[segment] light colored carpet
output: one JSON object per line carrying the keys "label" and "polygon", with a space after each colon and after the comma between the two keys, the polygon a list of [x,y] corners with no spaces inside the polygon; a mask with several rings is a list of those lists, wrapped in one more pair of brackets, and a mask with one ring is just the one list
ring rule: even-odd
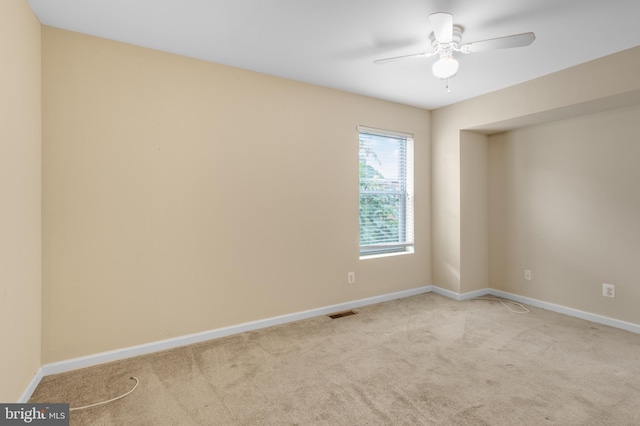
{"label": "light colored carpet", "polygon": [[134,393],[110,404],[71,413],[71,425],[636,425],[640,424],[640,335],[533,308],[529,314],[513,314],[497,302],[481,300],[458,302],[431,293],[357,309],[358,314],[334,320],[324,316],[44,378],[29,402],[68,402],[74,407],[112,398],[127,391],[136,383],[128,377],[137,376],[141,383]]}

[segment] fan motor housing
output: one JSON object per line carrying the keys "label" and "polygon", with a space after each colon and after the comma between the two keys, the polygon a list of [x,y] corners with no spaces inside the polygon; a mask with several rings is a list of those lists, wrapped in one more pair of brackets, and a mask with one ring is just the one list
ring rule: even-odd
{"label": "fan motor housing", "polygon": [[460,46],[460,43],[462,38],[463,28],[458,25],[453,25],[452,38],[452,43],[440,43],[436,40],[433,32],[430,33],[429,37],[433,50],[437,52],[443,48],[450,47],[456,48]]}

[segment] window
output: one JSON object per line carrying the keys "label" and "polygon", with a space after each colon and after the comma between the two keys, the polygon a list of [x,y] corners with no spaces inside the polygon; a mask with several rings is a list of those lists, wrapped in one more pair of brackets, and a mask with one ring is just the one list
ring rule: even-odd
{"label": "window", "polygon": [[414,239],[413,222],[413,140],[411,135],[368,128],[359,126],[359,188],[360,256],[405,252],[412,252]]}

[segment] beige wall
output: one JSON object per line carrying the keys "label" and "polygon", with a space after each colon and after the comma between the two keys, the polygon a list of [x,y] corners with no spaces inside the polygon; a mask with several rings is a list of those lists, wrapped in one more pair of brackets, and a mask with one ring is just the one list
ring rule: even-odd
{"label": "beige wall", "polygon": [[0,402],[16,402],[40,367],[41,316],[41,106],[40,25],[25,1],[0,1],[0,122],[0,245],[0,335],[2,339],[0,346]]}
{"label": "beige wall", "polygon": [[[430,112],[422,110],[46,27],[43,27],[43,262],[43,363],[47,363],[212,329],[430,284]],[[358,124],[415,134],[416,225],[416,254],[362,261],[358,260]],[[356,285],[346,284],[347,271],[356,271]]]}
{"label": "beige wall", "polygon": [[[460,293],[464,293],[489,286],[487,270],[473,255],[475,250],[488,246],[487,231],[483,230],[483,221],[469,216],[473,214],[465,208],[489,198],[489,185],[483,190],[476,180],[486,166],[482,164],[488,157],[488,146],[466,141],[470,137],[468,131],[473,131],[490,134],[499,131],[553,121],[633,105],[640,104],[640,46],[528,82],[433,111],[432,119],[432,252],[433,284]],[[489,257],[482,255],[486,266]]]}
{"label": "beige wall", "polygon": [[[491,223],[491,284],[494,288],[640,324],[640,286],[637,269],[640,256],[640,168],[637,163],[640,156],[640,106],[516,130],[491,136],[489,146],[490,159]],[[616,299],[602,298],[602,282],[616,284]],[[523,280],[523,269],[532,269],[533,281]]]}
{"label": "beige wall", "polygon": [[461,239],[460,268],[465,292],[485,289],[489,280],[489,213],[488,198],[489,184],[488,139],[487,135],[463,130],[460,134],[461,145],[465,148],[460,151],[460,165],[462,193],[467,195],[461,199],[460,218]]}

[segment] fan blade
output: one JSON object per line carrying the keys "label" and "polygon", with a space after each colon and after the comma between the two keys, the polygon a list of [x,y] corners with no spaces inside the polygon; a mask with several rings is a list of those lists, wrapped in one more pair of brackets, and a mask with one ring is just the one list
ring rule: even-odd
{"label": "fan blade", "polygon": [[415,58],[428,57],[435,55],[435,52],[422,52],[420,53],[406,55],[375,60],[374,63],[378,65],[406,59],[411,59]]}
{"label": "fan blade", "polygon": [[470,53],[501,49],[529,46],[536,38],[534,32],[531,32],[514,35],[479,41],[466,44],[459,49],[464,53]]}
{"label": "fan blade", "polygon": [[429,15],[429,18],[436,41],[440,43],[448,43],[452,42],[453,38],[453,18],[452,14],[440,12]]}

